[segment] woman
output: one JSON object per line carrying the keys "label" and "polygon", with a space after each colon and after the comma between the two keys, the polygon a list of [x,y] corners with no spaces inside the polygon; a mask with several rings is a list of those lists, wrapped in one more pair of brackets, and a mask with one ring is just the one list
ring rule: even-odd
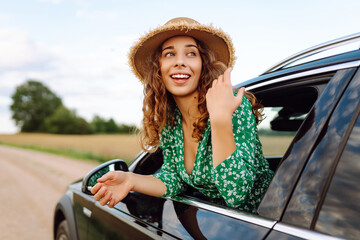
{"label": "woman", "polygon": [[222,30],[200,24],[193,19],[185,18],[175,18],[158,28],[151,31],[139,40],[131,50],[129,57],[131,66],[135,74],[144,83],[143,127],[141,133],[141,145],[144,150],[162,148],[165,161],[159,174],[145,176],[127,172],[109,172],[100,178],[92,190],[95,200],[112,207],[120,201],[132,190],[153,196],[174,196],[183,192],[189,184],[206,196],[218,202],[224,202],[229,206],[251,212],[255,211],[273,175],[263,154],[257,132],[256,124],[261,117],[255,97],[242,88],[234,95],[230,79],[231,69],[235,59],[231,40]]}

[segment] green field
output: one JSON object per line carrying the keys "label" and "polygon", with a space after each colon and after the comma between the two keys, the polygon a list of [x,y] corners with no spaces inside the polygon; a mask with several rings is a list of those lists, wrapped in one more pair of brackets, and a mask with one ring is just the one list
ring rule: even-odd
{"label": "green field", "polygon": [[283,156],[289,146],[293,138],[293,136],[260,136],[260,140],[262,144],[263,148],[263,152],[265,156]]}
{"label": "green field", "polygon": [[107,135],[63,135],[51,134],[29,133],[19,133],[21,134],[8,135],[4,134],[0,135],[0,143],[20,147],[43,151],[77,158],[84,159],[96,160],[100,162],[116,158],[121,158],[128,162],[132,160],[140,151],[140,147],[137,135],[125,135],[121,134]]}
{"label": "green field", "polygon": [[[81,159],[95,160],[99,162],[103,162],[111,159],[118,158],[124,159],[128,163],[141,151],[137,135],[124,135],[120,134],[108,135],[63,135],[51,134],[29,133],[19,133],[21,134],[8,135],[4,134],[0,135],[0,143],[13,146],[26,148],[58,154]],[[271,155],[283,155],[288,147],[292,139],[290,136],[259,136],[263,146],[263,151],[266,156]]]}

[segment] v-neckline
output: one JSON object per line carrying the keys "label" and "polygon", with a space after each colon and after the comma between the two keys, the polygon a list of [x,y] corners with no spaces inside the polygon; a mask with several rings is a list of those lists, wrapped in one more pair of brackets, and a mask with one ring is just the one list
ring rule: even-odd
{"label": "v-neckline", "polygon": [[180,155],[181,159],[181,165],[182,169],[185,173],[186,176],[190,177],[193,175],[194,169],[196,165],[198,157],[198,151],[201,143],[201,139],[198,143],[196,150],[195,158],[190,174],[186,171],[185,162],[185,157],[184,136],[182,123],[182,119],[180,111],[178,110],[179,111],[177,115],[178,118],[179,116],[179,122],[178,120],[179,125],[178,127],[179,131],[179,135],[181,138],[181,150],[182,150]]}

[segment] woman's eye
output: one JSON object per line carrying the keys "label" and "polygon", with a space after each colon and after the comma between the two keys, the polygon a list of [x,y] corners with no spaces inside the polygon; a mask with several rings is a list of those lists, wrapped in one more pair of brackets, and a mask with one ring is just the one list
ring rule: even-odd
{"label": "woman's eye", "polygon": [[196,53],[194,52],[189,52],[188,55],[191,56],[196,56]]}
{"label": "woman's eye", "polygon": [[169,53],[165,53],[164,56],[167,57],[173,56],[175,55],[171,52],[167,52]]}

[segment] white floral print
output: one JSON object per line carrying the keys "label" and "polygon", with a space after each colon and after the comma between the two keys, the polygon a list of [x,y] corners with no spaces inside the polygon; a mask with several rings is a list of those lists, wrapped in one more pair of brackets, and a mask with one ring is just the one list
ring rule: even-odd
{"label": "white floral print", "polygon": [[184,164],[182,124],[180,111],[176,108],[175,113],[175,126],[166,125],[162,131],[161,136],[161,147],[163,151],[164,163],[160,172],[153,175],[165,183],[167,190],[163,197],[169,197],[177,195],[184,191],[188,185],[193,187],[206,196],[213,199],[222,198],[228,206],[251,212],[255,212],[257,207],[271,180],[273,173],[269,168],[268,162],[263,156],[261,144],[258,137],[255,117],[252,113],[251,108],[251,104],[244,95],[242,103],[233,115],[233,132],[236,145],[236,149],[231,155],[215,168],[213,167],[210,119],[206,129],[198,146],[196,157],[192,171],[190,175],[186,172]]}

